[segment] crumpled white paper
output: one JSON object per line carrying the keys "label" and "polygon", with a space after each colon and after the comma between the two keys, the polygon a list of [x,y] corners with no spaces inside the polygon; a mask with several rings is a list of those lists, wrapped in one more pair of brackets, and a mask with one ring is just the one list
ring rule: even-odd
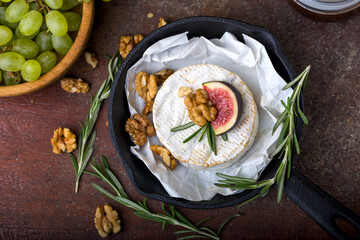
{"label": "crumpled white paper", "polygon": [[274,68],[264,46],[253,38],[243,35],[245,44],[237,40],[233,34],[227,32],[219,39],[207,39],[203,37],[188,39],[186,32],[160,40],[145,51],[142,58],[132,67],[128,70],[125,87],[131,114],[137,113],[141,114],[145,103],[137,94],[135,88],[135,77],[138,72],[144,71],[150,74],[165,69],[171,69],[175,70],[194,64],[206,63],[217,65],[239,75],[241,79],[245,82],[253,94],[258,108],[259,120],[259,129],[254,144],[240,160],[230,167],[219,170],[195,170],[180,165],[173,171],[169,170],[161,161],[159,156],[153,154],[149,148],[150,145],[162,145],[156,136],[149,138],[148,142],[143,147],[135,146],[131,147],[131,152],[143,161],[149,169],[159,180],[170,196],[194,201],[209,200],[217,194],[228,195],[240,192],[229,189],[216,187],[215,183],[220,179],[216,176],[217,172],[229,175],[257,179],[262,171],[270,161],[268,156],[274,149],[280,130],[272,134],[272,129],[283,108],[279,100],[284,100],[293,93],[291,89],[282,92],[282,88],[286,83],[277,73]]}

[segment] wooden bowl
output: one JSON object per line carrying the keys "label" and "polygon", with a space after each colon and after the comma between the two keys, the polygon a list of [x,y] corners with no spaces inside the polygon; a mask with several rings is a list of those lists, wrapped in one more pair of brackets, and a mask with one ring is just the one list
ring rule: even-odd
{"label": "wooden bowl", "polygon": [[7,97],[23,95],[29,93],[34,92],[43,88],[53,83],[63,77],[72,66],[78,59],[82,54],[85,48],[91,32],[94,17],[95,1],[93,0],[88,3],[83,3],[83,8],[82,19],[79,31],[71,48],[69,51],[53,69],[47,73],[43,75],[37,80],[33,82],[29,82],[23,83],[17,85],[9,86],[0,86],[0,97]]}

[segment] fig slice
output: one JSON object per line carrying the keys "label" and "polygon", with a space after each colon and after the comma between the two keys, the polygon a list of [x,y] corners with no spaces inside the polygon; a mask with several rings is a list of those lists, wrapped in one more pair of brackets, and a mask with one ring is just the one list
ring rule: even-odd
{"label": "fig slice", "polygon": [[218,112],[216,118],[210,122],[216,135],[220,135],[230,131],[236,126],[240,119],[242,111],[242,100],[241,96],[239,92],[235,87],[230,84],[226,82],[220,81],[210,81],[202,84],[204,88],[207,92],[211,101],[216,108]]}

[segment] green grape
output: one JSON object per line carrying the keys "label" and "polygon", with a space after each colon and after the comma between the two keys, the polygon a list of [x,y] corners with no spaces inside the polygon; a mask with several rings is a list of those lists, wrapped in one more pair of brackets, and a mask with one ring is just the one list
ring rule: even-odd
{"label": "green grape", "polygon": [[3,76],[5,85],[7,86],[16,85],[20,83],[22,78],[21,79],[21,74],[18,72],[6,72],[8,71],[4,72]]}
{"label": "green grape", "polygon": [[13,33],[12,32],[8,27],[4,26],[0,26],[0,46],[7,44],[12,38],[13,37]]}
{"label": "green grape", "polygon": [[68,10],[75,7],[76,6],[80,4],[81,3],[77,0],[63,0],[63,6],[59,9],[64,10]]}
{"label": "green grape", "polygon": [[79,30],[81,23],[81,16],[78,14],[74,12],[65,12],[63,14],[67,21],[68,27],[68,31],[75,31]]}
{"label": "green grape", "polygon": [[8,3],[6,2],[11,2],[13,0],[1,0],[1,2],[3,2]]}
{"label": "green grape", "polygon": [[41,67],[41,74],[49,72],[56,64],[57,58],[55,53],[50,51],[47,51],[42,53],[38,56],[37,60],[39,63]]}
{"label": "green grape", "polygon": [[18,26],[15,30],[15,34],[16,38],[23,38],[32,39],[40,32],[38,31],[35,33],[29,36],[26,36],[22,35],[20,31],[19,32],[19,28]]}
{"label": "green grape", "polygon": [[67,55],[66,54],[70,49],[73,43],[73,42],[69,35],[67,33],[66,35],[62,37],[58,37],[54,35],[51,36],[52,44],[55,50],[59,53],[63,55]]}
{"label": "green grape", "polygon": [[[0,8],[2,6],[2,2],[0,0]],[[0,81],[1,83],[1,78]],[[1,73],[0,75],[1,77]]]}
{"label": "green grape", "polygon": [[6,44],[2,46],[0,46],[0,53],[3,52],[8,52],[12,50],[12,43],[16,38],[15,34],[13,34],[12,37],[12,39]]}
{"label": "green grape", "polygon": [[48,28],[54,36],[61,37],[63,36],[67,33],[68,29],[68,27],[66,19],[63,14],[58,11],[54,10],[52,11],[50,11],[46,16],[46,24]]}
{"label": "green grape", "polygon": [[42,16],[39,12],[35,10],[31,10],[23,16],[19,24],[19,30],[23,35],[28,36],[32,35],[38,31],[39,31],[43,21],[43,17]]}
{"label": "green grape", "polygon": [[41,31],[37,36],[35,40],[36,43],[38,44],[40,53],[47,51],[51,51],[53,48],[52,41],[51,43],[51,38],[52,34],[51,33],[46,31]]}
{"label": "green grape", "polygon": [[7,71],[11,71],[15,72],[16,71],[20,71],[23,64],[24,64],[25,60],[25,58],[21,55],[17,53],[13,52],[7,52],[0,54],[0,68],[3,70]]}
{"label": "green grape", "polygon": [[38,79],[40,77],[41,73],[41,67],[38,61],[32,59],[27,61],[23,64],[23,65],[21,69],[21,74],[23,79],[27,81],[34,81]]}
{"label": "green grape", "polygon": [[63,4],[63,0],[45,0],[45,2],[50,8],[55,9],[59,9],[61,8]]}
{"label": "green grape", "polygon": [[77,0],[81,3],[87,3],[91,1],[92,0]]}
{"label": "green grape", "polygon": [[15,29],[18,25],[18,23],[11,23],[6,20],[5,13],[7,8],[3,6],[4,7],[0,7],[0,24],[4,25],[12,29]]}
{"label": "green grape", "polygon": [[27,59],[32,58],[34,58],[39,52],[39,46],[33,41],[29,39],[21,38],[14,40],[12,43],[13,48],[12,51],[17,53],[20,54]]}
{"label": "green grape", "polygon": [[101,0],[104,2],[110,2],[112,0]]}
{"label": "green grape", "polygon": [[34,10],[38,11],[39,10],[38,6],[35,2],[31,2],[29,5],[29,11]]}
{"label": "green grape", "polygon": [[19,22],[22,17],[27,13],[29,9],[29,4],[25,1],[27,0],[16,0],[10,4],[6,10],[5,15],[7,21],[11,23],[15,23]]}

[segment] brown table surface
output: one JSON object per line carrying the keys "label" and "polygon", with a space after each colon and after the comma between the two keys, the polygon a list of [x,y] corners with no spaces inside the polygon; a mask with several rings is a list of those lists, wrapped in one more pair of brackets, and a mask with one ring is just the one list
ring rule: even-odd
{"label": "brown table surface", "polygon": [[[74,193],[74,171],[68,154],[54,155],[50,143],[53,132],[59,126],[70,128],[79,134],[80,130],[79,121],[84,121],[89,107],[90,96],[95,94],[101,82],[107,75],[107,60],[103,54],[112,54],[118,49],[120,35],[141,33],[146,35],[157,27],[159,16],[170,22],[184,17],[201,15],[226,17],[265,27],[277,37],[297,73],[309,64],[313,65],[305,94],[305,108],[310,124],[304,128],[300,143],[302,154],[295,159],[295,167],[308,178],[353,211],[360,215],[360,164],[359,160],[360,112],[360,41],[360,11],[338,18],[326,18],[312,15],[300,10],[290,0],[269,1],[258,0],[196,1],[168,1],[164,0],[144,1],[132,1],[114,0],[108,4],[97,0],[94,28],[86,49],[98,53],[100,63],[94,71],[82,57],[69,72],[67,76],[80,77],[91,83],[91,91],[86,94],[70,94],[62,90],[58,82],[38,92],[18,97],[0,99],[0,157],[1,161],[0,188],[0,239],[99,239],[93,220],[96,206],[108,203],[118,209],[122,222],[122,230],[116,237],[123,239],[173,239],[177,227],[169,226],[162,232],[160,224],[134,216],[131,210],[108,199],[91,187],[90,182],[101,182],[88,174],[83,176],[78,194]],[[206,225],[216,230],[224,219],[235,213],[243,213],[242,217],[237,218],[225,227],[221,235],[223,239],[327,239],[331,237],[285,195],[280,204],[276,204],[276,190],[274,189],[263,199],[259,199],[239,209],[235,206],[212,210],[198,210],[178,208],[195,223],[206,216],[214,216]],[[107,108],[106,103],[101,111],[96,127],[98,135],[94,150],[95,159],[105,155],[131,197],[136,200],[142,199],[130,183],[123,166],[113,147],[106,124]],[[160,201],[149,200],[149,206],[155,211],[160,211]],[[155,15],[151,18],[146,17],[149,12]]]}

